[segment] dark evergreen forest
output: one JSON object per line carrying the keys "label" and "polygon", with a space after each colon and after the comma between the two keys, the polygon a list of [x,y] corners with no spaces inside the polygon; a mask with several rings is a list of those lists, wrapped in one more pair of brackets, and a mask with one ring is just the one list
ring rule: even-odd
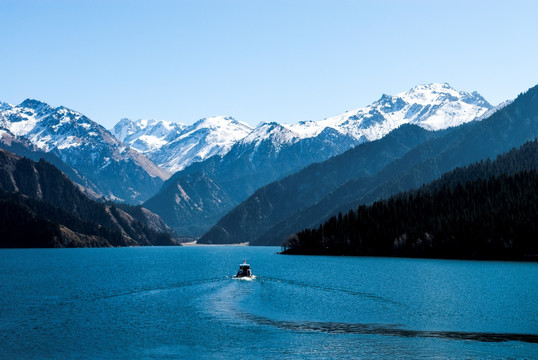
{"label": "dark evergreen forest", "polygon": [[415,191],[403,193],[344,214],[335,215],[316,229],[306,229],[288,238],[283,245],[285,254],[297,254],[357,255],[481,259],[538,260],[538,142],[534,141],[499,157],[494,161],[484,161],[447,173],[440,179]]}

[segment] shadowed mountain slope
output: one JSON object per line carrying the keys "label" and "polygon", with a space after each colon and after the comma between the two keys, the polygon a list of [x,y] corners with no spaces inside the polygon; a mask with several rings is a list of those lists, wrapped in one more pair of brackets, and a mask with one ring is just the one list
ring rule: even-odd
{"label": "shadowed mountain slope", "polygon": [[0,209],[2,213],[0,231],[0,247],[73,247],[106,246],[165,245],[175,245],[168,228],[156,215],[149,215],[149,211],[125,205],[121,209],[113,205],[99,203],[87,198],[71,180],[51,164],[43,160],[37,162],[0,150]]}
{"label": "shadowed mountain slope", "polygon": [[306,229],[288,238],[285,244],[287,254],[329,254],[456,258],[538,260],[538,141],[533,141],[498,157],[495,161],[482,161],[463,168],[459,168],[444,175],[439,179],[417,190],[396,195],[385,201],[378,201],[369,207],[364,205],[345,214],[340,213],[315,229]]}
{"label": "shadowed mountain slope", "polygon": [[390,164],[376,175],[369,178],[352,180],[343,185],[312,206],[301,210],[271,227],[268,231],[253,240],[252,244],[279,244],[290,235],[302,229],[316,227],[331,216],[340,212],[344,213],[362,204],[367,204],[380,199],[388,197],[399,192],[417,188],[438,178],[444,173],[480,160],[491,158],[538,137],[538,85],[519,96],[514,102],[496,112],[488,118],[481,121],[462,125],[438,139],[433,139],[409,151],[406,155]]}

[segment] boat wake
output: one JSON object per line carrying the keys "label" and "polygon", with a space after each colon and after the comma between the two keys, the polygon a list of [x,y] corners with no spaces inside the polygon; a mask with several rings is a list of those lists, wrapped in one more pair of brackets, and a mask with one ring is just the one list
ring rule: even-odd
{"label": "boat wake", "polygon": [[249,320],[259,325],[266,325],[276,327],[281,329],[297,331],[309,331],[342,334],[378,335],[402,337],[407,338],[419,337],[430,338],[438,338],[454,340],[462,340],[486,342],[499,342],[516,341],[530,343],[538,343],[538,334],[504,333],[482,332],[448,331],[422,330],[403,329],[400,325],[332,322],[311,322],[277,321],[264,317],[243,313],[242,315],[245,320]]}
{"label": "boat wake", "polygon": [[233,276],[232,279],[240,281],[252,281],[256,279],[256,277],[257,276],[253,275],[249,277],[241,277]]}
{"label": "boat wake", "polygon": [[[513,341],[529,343],[538,343],[538,334],[459,331],[425,330],[406,329],[402,325],[394,324],[354,323],[327,321],[298,321],[276,320],[249,312],[246,308],[240,306],[237,300],[257,301],[251,297],[260,295],[255,287],[222,287],[218,294],[213,299],[212,309],[228,319],[236,323],[253,323],[259,326],[269,326],[281,329],[302,332],[319,332],[337,334],[380,335],[407,338],[435,338],[453,340],[460,340],[484,342],[506,342]],[[393,301],[371,294],[351,290],[320,286],[282,279],[259,277],[257,283],[263,287],[263,282],[279,282],[295,286],[308,287],[331,292],[339,292],[351,295],[369,298],[384,302],[393,302]],[[249,278],[239,278],[235,280],[250,281],[254,280]]]}

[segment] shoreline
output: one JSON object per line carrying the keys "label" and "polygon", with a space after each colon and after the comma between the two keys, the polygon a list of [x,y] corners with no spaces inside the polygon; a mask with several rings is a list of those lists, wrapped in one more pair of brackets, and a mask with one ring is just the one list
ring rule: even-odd
{"label": "shoreline", "polygon": [[190,242],[185,242],[180,244],[183,246],[201,246],[199,247],[206,246],[249,246],[249,242],[240,243],[224,244],[198,244],[197,241],[192,241]]}

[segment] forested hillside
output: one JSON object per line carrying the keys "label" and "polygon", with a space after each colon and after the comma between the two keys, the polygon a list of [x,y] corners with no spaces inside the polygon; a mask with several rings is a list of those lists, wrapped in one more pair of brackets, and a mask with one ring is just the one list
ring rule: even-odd
{"label": "forested hillside", "polygon": [[538,260],[538,142],[534,141],[499,157],[494,161],[483,161],[464,168],[459,168],[445,175],[440,179],[416,191],[400,194],[383,201],[378,201],[369,206],[364,205],[343,215],[334,216],[316,229],[306,229],[288,238],[284,245],[288,254],[331,254],[449,258]]}
{"label": "forested hillside", "polygon": [[368,179],[396,159],[404,155],[413,148],[427,141],[441,136],[448,130],[434,132],[423,129],[418,126],[406,124],[395,130],[379,140],[364,143],[340,155],[323,162],[311,165],[302,170],[279,181],[274,182],[259,189],[255,193],[225,216],[206,234],[198,242],[207,243],[255,242],[257,238],[275,224],[300,210],[315,204],[341,185],[352,179]]}
{"label": "forested hillside", "polygon": [[370,178],[358,178],[349,181],[312,206],[303,209],[272,225],[265,233],[256,235],[250,244],[261,245],[278,245],[290,235],[305,228],[315,228],[339,212],[346,213],[351,209],[356,209],[359,205],[371,203],[403,191],[408,191],[438,179],[445,173],[462,166],[497,156],[538,137],[538,85],[517,97],[513,102],[482,121],[461,125],[439,138],[431,140],[417,146]]}

